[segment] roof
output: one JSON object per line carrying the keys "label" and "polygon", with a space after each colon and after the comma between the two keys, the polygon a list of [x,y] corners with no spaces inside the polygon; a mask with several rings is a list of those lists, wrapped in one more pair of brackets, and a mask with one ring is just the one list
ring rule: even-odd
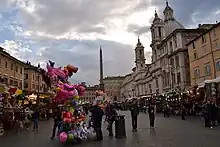
{"label": "roof", "polygon": [[85,89],[86,91],[91,90],[99,90],[100,88],[100,86],[99,85],[95,85],[93,86],[86,86]]}
{"label": "roof", "polygon": [[1,53],[5,56],[11,59],[11,60],[15,60],[14,61],[19,63],[20,64],[24,65],[25,67],[26,63],[23,62],[12,56],[7,52],[6,52],[4,48],[0,47],[0,53]]}
{"label": "roof", "polygon": [[191,32],[201,32],[201,33],[207,30],[204,29],[177,29],[175,30],[162,41],[158,46],[158,47],[161,46],[166,42],[168,41],[166,40],[168,40],[175,34],[179,32],[186,32],[184,33]]}
{"label": "roof", "polygon": [[26,64],[26,67],[23,69],[28,70],[33,70],[40,73],[44,72],[44,69],[39,68],[35,66]]}
{"label": "roof", "polygon": [[197,40],[202,36],[209,32],[215,28],[217,28],[220,24],[220,22],[214,25],[214,26],[209,29],[205,31],[201,34],[196,37],[187,43],[186,45],[188,45]]}
{"label": "roof", "polygon": [[104,80],[122,80],[126,77],[124,76],[108,76],[103,79]]}

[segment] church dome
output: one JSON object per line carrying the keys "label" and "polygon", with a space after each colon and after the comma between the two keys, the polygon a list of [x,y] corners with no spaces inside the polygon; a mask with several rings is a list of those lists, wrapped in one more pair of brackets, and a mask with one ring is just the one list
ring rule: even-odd
{"label": "church dome", "polygon": [[166,3],[166,7],[164,11],[163,10],[164,16],[164,21],[165,25],[164,27],[165,31],[165,35],[167,36],[173,32],[174,30],[179,29],[184,29],[184,26],[174,18],[173,10],[169,5],[167,1]]}
{"label": "church dome", "polygon": [[184,29],[184,26],[176,20],[175,19],[173,20],[165,21],[165,23],[164,27],[166,36],[167,36],[173,32],[174,30],[179,29]]}

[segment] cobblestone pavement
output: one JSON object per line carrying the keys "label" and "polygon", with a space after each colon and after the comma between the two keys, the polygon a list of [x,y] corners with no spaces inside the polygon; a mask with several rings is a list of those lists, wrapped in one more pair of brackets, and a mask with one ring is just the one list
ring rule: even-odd
{"label": "cobblestone pavement", "polygon": [[[180,117],[163,118],[159,113],[156,118],[156,125],[155,129],[150,129],[149,124],[148,115],[141,113],[139,116],[139,127],[137,133],[131,133],[131,121],[130,117],[129,112],[119,112],[126,115],[126,128],[127,138],[123,139],[107,138],[107,133],[103,128],[104,134],[104,141],[100,142],[86,142],[79,145],[75,145],[73,146],[94,147],[220,147],[220,127],[218,128],[210,129],[204,128],[202,121],[199,119],[195,119],[191,117],[184,121],[181,120]],[[52,125],[52,121],[48,122],[41,122],[39,132],[21,132],[17,134],[13,135],[7,135],[0,138],[0,146],[3,147],[60,147],[65,146],[56,141],[57,140],[51,141],[49,138],[51,134]]]}

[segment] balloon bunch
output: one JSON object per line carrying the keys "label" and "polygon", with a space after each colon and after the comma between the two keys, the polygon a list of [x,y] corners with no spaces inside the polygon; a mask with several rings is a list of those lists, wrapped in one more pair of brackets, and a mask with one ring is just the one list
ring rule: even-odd
{"label": "balloon bunch", "polygon": [[58,68],[54,67],[55,63],[56,62],[49,61],[49,65],[47,62],[47,74],[50,78],[55,86],[56,96],[54,97],[54,101],[59,102],[57,103],[63,104],[63,111],[62,116],[63,120],[60,123],[61,126],[59,130],[59,138],[60,142],[64,143],[65,142],[74,142],[77,140],[83,140],[87,138],[86,136],[85,125],[82,125],[86,119],[85,114],[80,108],[79,106],[80,96],[84,95],[85,89],[81,84],[72,84],[68,82],[68,78],[78,71],[78,68],[72,65],[68,65],[63,68],[59,67]]}
{"label": "balloon bunch", "polygon": [[65,110],[63,113],[63,120],[60,124],[59,131],[59,139],[61,143],[76,143],[80,141],[88,139],[92,134],[93,132],[90,127],[89,129],[85,122],[86,119],[85,114],[82,110],[78,109],[80,110],[75,110],[74,114],[73,112],[72,114],[70,110]]}
{"label": "balloon bunch", "polygon": [[[82,123],[72,125],[68,124],[65,124],[61,125],[60,130],[58,130],[62,132],[59,135],[59,139],[61,143],[71,143],[75,144],[81,142],[82,140],[86,140],[91,138],[92,140],[92,134],[94,137],[94,131],[91,129],[87,127],[86,123],[82,122]],[[67,131],[61,131],[62,130],[69,130]]]}
{"label": "balloon bunch", "polygon": [[85,89],[82,85],[78,84],[69,84],[61,82],[60,82],[55,86],[57,86],[56,89],[57,94],[55,99],[59,101],[59,100],[63,100],[64,101],[68,99],[70,99],[79,100],[79,96],[82,96],[84,93]]}
{"label": "balloon bunch", "polygon": [[78,68],[72,65],[69,65],[69,64],[62,69],[62,67],[55,68],[54,66],[55,64],[56,63],[49,60],[49,65],[47,62],[47,72],[50,77],[51,77],[54,82],[58,82],[59,81],[63,82],[67,82],[69,76],[70,77],[74,74],[72,73],[76,73],[78,70]]}

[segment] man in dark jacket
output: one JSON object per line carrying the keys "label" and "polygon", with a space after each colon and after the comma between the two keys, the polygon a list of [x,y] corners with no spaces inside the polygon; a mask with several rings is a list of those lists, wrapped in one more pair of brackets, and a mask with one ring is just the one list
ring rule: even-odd
{"label": "man in dark jacket", "polygon": [[108,122],[108,126],[107,129],[109,133],[109,136],[112,137],[113,135],[113,133],[112,126],[115,120],[115,118],[117,114],[116,108],[110,103],[109,103],[106,108],[106,121]]}
{"label": "man in dark jacket", "polygon": [[150,127],[153,128],[154,126],[155,117],[156,109],[156,105],[152,104],[151,103],[148,109],[149,117],[150,123]]}
{"label": "man in dark jacket", "polygon": [[57,127],[59,131],[60,125],[59,127],[61,120],[62,122],[62,112],[58,107],[55,112],[54,121],[53,130],[51,139],[54,140],[56,132]]}
{"label": "man in dark jacket", "polygon": [[96,105],[92,107],[91,110],[92,118],[94,122],[93,123],[94,129],[96,133],[97,140],[99,141],[103,140],[102,125],[102,118],[104,114],[104,113],[100,106]]}
{"label": "man in dark jacket", "polygon": [[137,132],[137,122],[139,113],[139,109],[138,104],[136,99],[132,101],[134,102],[132,103],[130,108],[132,121],[132,126],[133,130],[131,131],[136,132]]}

